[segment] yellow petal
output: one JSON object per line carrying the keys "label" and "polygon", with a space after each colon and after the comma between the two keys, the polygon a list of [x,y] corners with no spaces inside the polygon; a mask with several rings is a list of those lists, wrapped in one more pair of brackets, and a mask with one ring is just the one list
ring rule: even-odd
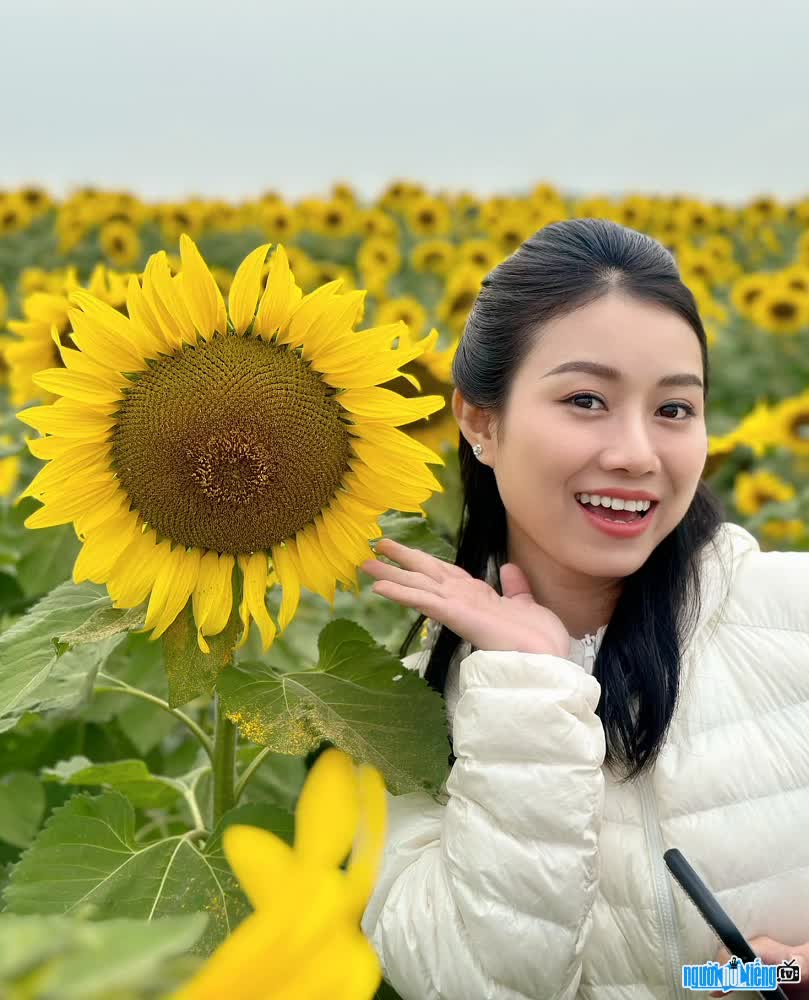
{"label": "yellow petal", "polygon": [[104,583],[118,558],[139,530],[137,514],[128,512],[111,519],[96,529],[86,540],[75,562],[73,572],[73,582],[78,584],[86,579],[96,583]]}
{"label": "yellow petal", "polygon": [[[82,289],[78,289],[70,294],[70,301],[81,307],[86,317],[98,328],[105,331],[121,345],[125,345],[125,349],[130,349],[139,362],[147,350],[153,346],[153,340],[147,331],[142,331],[130,318],[99,298]],[[123,368],[127,371],[141,369]],[[141,363],[141,368],[147,367]]]}
{"label": "yellow petal", "polygon": [[155,640],[172,624],[187,602],[197,582],[200,557],[200,549],[187,550],[182,546],[177,546],[165,559],[156,577],[144,624],[144,631],[152,629],[150,639]]}
{"label": "yellow petal", "polygon": [[408,399],[390,390],[377,386],[373,387],[346,390],[338,395],[337,399],[342,407],[369,422],[373,420],[395,426],[407,423],[429,415],[444,407],[445,401],[442,396],[435,395]]}
{"label": "yellow petal", "polygon": [[[282,949],[286,914],[282,905],[274,913],[270,910],[250,915],[237,926],[202,965],[191,979],[170,995],[169,1000],[222,1000],[229,997],[237,997],[241,1000],[268,1000],[269,995],[266,968],[266,956]],[[226,829],[225,837],[231,831]]]}
{"label": "yellow petal", "polygon": [[157,317],[136,277],[132,275],[129,281],[127,293],[127,311],[133,323],[143,334],[147,334],[154,347],[148,352],[150,357],[170,350],[170,342],[166,337]]}
{"label": "yellow petal", "polygon": [[203,259],[196,245],[187,234],[181,234],[180,239],[180,251],[182,262],[182,292],[190,315],[200,335],[208,341],[216,331],[227,333],[227,321],[224,301],[220,289]]}
{"label": "yellow petal", "polygon": [[294,349],[304,344],[311,328],[321,315],[324,307],[343,285],[343,279],[336,279],[317,288],[302,298],[290,316],[286,329],[280,331],[277,338],[278,343],[290,345]]}
{"label": "yellow petal", "polygon": [[[323,304],[321,313],[307,332],[302,348],[302,355],[306,361],[312,361],[319,370],[326,370],[332,362],[336,362],[346,356],[347,352],[356,351],[358,359],[366,360],[373,355],[373,348],[370,341],[365,341],[364,335],[353,331],[352,327],[363,307],[365,291],[352,291],[343,295],[335,296]],[[357,347],[362,342],[362,348]]]}
{"label": "yellow petal", "polygon": [[276,912],[287,891],[294,892],[298,866],[293,849],[277,835],[256,827],[234,824],[227,828],[223,836],[223,845],[226,857],[254,909],[258,912]]}
{"label": "yellow petal", "polygon": [[116,482],[109,483],[93,483],[71,492],[70,496],[63,495],[49,500],[43,507],[33,513],[25,520],[24,525],[30,528],[49,527],[70,522],[89,507],[98,505],[113,497],[120,490]]}
{"label": "yellow petal", "polygon": [[52,393],[78,401],[93,404],[122,403],[122,395],[119,389],[99,380],[95,376],[65,369],[50,369],[33,374],[33,380],[36,385]]}
{"label": "yellow petal", "polygon": [[136,533],[129,545],[120,556],[107,581],[107,589],[116,608],[127,608],[136,607],[142,603],[150,593],[163,560],[170,548],[170,543],[166,540],[158,545],[155,531],[150,529],[146,532]]}
{"label": "yellow petal", "polygon": [[265,244],[250,253],[242,262],[236,272],[229,292],[228,309],[233,326],[237,334],[243,334],[253,321],[260,292],[261,276],[264,263],[270,244]]}
{"label": "yellow petal", "polygon": [[397,455],[405,452],[408,456],[430,464],[445,465],[445,460],[441,456],[418,441],[408,434],[391,427],[380,424],[366,424],[361,422],[349,427],[350,433],[367,441],[391,455]]}
{"label": "yellow petal", "polygon": [[[343,367],[357,364],[364,359],[372,358],[381,351],[390,351],[392,342],[400,335],[401,329],[406,327],[402,320],[394,323],[359,331],[353,331],[339,339],[331,339],[316,355],[316,366],[323,371],[331,371],[333,367]],[[421,353],[417,348],[413,358]],[[348,294],[340,298],[348,298]]]}
{"label": "yellow petal", "polygon": [[350,756],[334,748],[329,748],[318,757],[308,774],[295,809],[295,851],[301,855],[303,864],[323,868],[336,868],[344,862],[350,851],[357,830],[360,803],[356,768]]}
{"label": "yellow petal", "polygon": [[376,769],[363,763],[359,766],[358,783],[359,807],[360,818],[351,857],[346,873],[349,898],[349,911],[356,921],[360,921],[377,879],[384,849],[387,829],[387,804],[384,780]]}
{"label": "yellow petal", "polygon": [[89,406],[70,401],[61,400],[54,404],[31,407],[18,413],[16,418],[44,434],[55,434],[66,438],[96,440],[107,438],[109,430],[116,424],[115,417],[110,414]]}
{"label": "yellow petal", "polygon": [[295,539],[299,558],[301,582],[307,588],[323,597],[334,608],[335,589],[335,576],[329,564],[324,562],[313,524],[309,524],[297,533]]}
{"label": "yellow petal", "polygon": [[82,453],[76,455],[70,452],[67,458],[52,461],[38,472],[27,488],[19,495],[18,500],[28,496],[47,502],[52,498],[56,499],[61,495],[69,496],[78,481],[85,485],[111,482],[111,472],[108,462],[96,459],[95,453],[91,457],[85,452],[83,446]]}
{"label": "yellow petal", "polygon": [[334,541],[330,533],[326,530],[321,512],[314,519],[313,523],[318,544],[321,552],[331,566],[337,578],[352,587],[356,587],[356,568],[352,563],[348,553],[341,551]]}
{"label": "yellow petal", "polygon": [[109,329],[101,324],[94,315],[82,312],[78,309],[73,308],[68,312],[73,330],[72,339],[77,347],[100,365],[123,372],[135,372],[145,370],[148,366],[144,358],[131,337],[125,337],[116,330]]}
{"label": "yellow petal", "polygon": [[75,517],[74,526],[77,535],[83,542],[87,537],[88,533],[120,512],[123,506],[128,511],[130,507],[130,499],[123,489],[119,488],[115,494]]}
{"label": "yellow petal", "polygon": [[283,545],[277,545],[272,548],[272,556],[273,564],[282,588],[282,599],[279,611],[279,630],[282,634],[293,619],[299,604],[300,596],[300,581],[293,561],[288,550],[294,544],[294,540],[290,539]]}
{"label": "yellow petal", "polygon": [[269,614],[266,604],[267,581],[269,564],[266,552],[258,551],[249,556],[239,555],[239,562],[243,575],[243,599],[240,609],[240,615],[245,627],[238,646],[242,646],[247,641],[251,618],[256,621],[261,635],[262,647],[265,652],[270,648],[274,640],[277,629]]}
{"label": "yellow petal", "polygon": [[52,329],[52,337],[65,368],[70,371],[91,375],[98,381],[111,388],[119,389],[129,383],[127,377],[115,370],[99,364],[80,351],[63,346],[55,328]]}
{"label": "yellow petal", "polygon": [[289,267],[287,254],[282,245],[278,243],[271,259],[266,287],[259,304],[253,331],[266,339],[271,338],[277,331],[285,327],[291,315],[300,302],[303,294],[301,289],[296,283]]}
{"label": "yellow petal", "polygon": [[200,560],[199,578],[192,597],[192,609],[197,628],[197,639],[199,647],[203,653],[210,653],[210,648],[204,637],[221,633],[228,622],[232,608],[232,572],[235,560],[232,555],[207,551]]}
{"label": "yellow petal", "polygon": [[168,345],[174,348],[181,348],[184,343],[194,344],[197,339],[196,329],[181,297],[178,289],[173,282],[165,250],[151,256],[147,262],[143,277],[143,293]]}
{"label": "yellow petal", "polygon": [[308,961],[298,963],[288,980],[282,985],[273,985],[272,992],[267,995],[274,1000],[372,1000],[382,979],[382,971],[380,961],[372,946],[357,927],[339,925],[320,935],[318,940],[313,942],[307,952]]}

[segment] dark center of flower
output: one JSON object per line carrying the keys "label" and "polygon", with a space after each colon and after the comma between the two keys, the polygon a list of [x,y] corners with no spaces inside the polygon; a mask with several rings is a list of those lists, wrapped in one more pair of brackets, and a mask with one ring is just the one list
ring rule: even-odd
{"label": "dark center of flower", "polygon": [[751,288],[744,293],[743,298],[746,304],[750,304],[757,298],[761,295],[761,289],[755,288]]}
{"label": "dark center of flower", "polygon": [[186,545],[232,554],[266,550],[312,521],[329,503],[349,467],[350,438],[332,389],[293,351],[250,337],[216,335],[210,342],[187,347],[179,354],[153,362],[126,390],[113,435],[113,465],[134,509],[164,538]]}
{"label": "dark center of flower", "polygon": [[121,253],[125,248],[125,242],[119,235],[113,238],[111,245],[114,253]]}
{"label": "dark center of flower", "polygon": [[477,293],[471,290],[463,290],[451,301],[451,311],[453,314],[466,313],[471,309],[475,301]]}
{"label": "dark center of flower", "polygon": [[771,307],[771,313],[775,318],[787,320],[792,319],[796,314],[796,308],[793,303],[786,301],[777,301]]}

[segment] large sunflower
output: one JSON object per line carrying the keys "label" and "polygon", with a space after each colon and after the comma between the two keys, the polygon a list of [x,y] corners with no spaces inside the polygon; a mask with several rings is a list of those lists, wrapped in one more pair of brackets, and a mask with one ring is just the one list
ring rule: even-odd
{"label": "large sunflower", "polygon": [[266,588],[277,580],[283,589],[278,623],[282,632],[296,613],[302,585],[333,604],[336,580],[357,590],[356,566],[374,555],[367,542],[380,534],[376,518],[390,508],[424,513],[420,505],[442,488],[425,463],[443,464],[440,457],[396,428],[440,409],[441,396],[407,399],[381,386],[424,351],[423,342],[389,347],[402,331],[401,323],[356,332],[353,328],[366,292],[339,294],[340,280],[302,296],[280,243],[275,250],[263,294],[260,277],[269,244],[257,248],[241,263],[230,288],[227,312],[220,290],[190,237],[180,237],[182,271],[172,278],[164,251],[150,257],[141,283],[132,275],[127,292],[128,318],[83,289],[71,293],[72,347],[59,348],[65,368],[39,373],[35,381],[61,398],[51,405],[28,408],[18,417],[47,437],[28,441],[34,456],[49,460],[24,493],[45,504],[25,521],[30,528],[73,522],[83,544],[72,579],[106,584],[115,606],[129,609],[149,598],[144,627],[157,639],[191,600],[200,649],[210,651],[205,638],[222,632],[231,617],[234,567],[242,572],[242,643],[255,619],[266,651],[278,631],[266,608]]}

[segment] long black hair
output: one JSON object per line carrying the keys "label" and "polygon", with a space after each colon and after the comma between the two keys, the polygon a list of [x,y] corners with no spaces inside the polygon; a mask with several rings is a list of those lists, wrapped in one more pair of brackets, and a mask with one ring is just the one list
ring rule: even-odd
{"label": "long black hair", "polygon": [[[615,291],[670,309],[689,323],[700,343],[706,399],[709,387],[708,343],[693,295],[682,281],[672,254],[650,236],[607,220],[584,218],[550,224],[536,233],[486,276],[466,323],[452,366],[453,382],[468,403],[502,413],[515,372],[540,335],[543,324]],[[695,625],[700,611],[700,552],[716,535],[726,517],[722,499],[701,480],[686,515],[638,570],[626,577],[592,670],[602,689],[597,711],[605,731],[606,764],[627,769],[622,781],[629,781],[652,767],[663,745],[679,694],[681,653],[688,629]],[[466,439],[460,434],[458,454],[463,494],[455,563],[475,578],[484,579],[491,556],[498,570],[508,560],[506,514],[492,468],[476,460]],[[432,646],[425,676],[431,687],[443,694],[449,667],[462,639],[443,624]],[[426,618],[421,614],[408,633],[399,652],[403,657]]]}

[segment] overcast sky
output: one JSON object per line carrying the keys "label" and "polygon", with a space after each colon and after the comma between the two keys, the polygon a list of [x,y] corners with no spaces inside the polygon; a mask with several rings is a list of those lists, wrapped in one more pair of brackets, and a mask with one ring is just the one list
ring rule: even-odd
{"label": "overcast sky", "polygon": [[31,181],[44,183],[58,194],[79,183],[128,188],[147,198],[179,198],[194,193],[237,200],[274,187],[290,198],[326,193],[333,179],[344,179],[372,198],[394,177],[412,178],[434,190],[442,187],[485,194],[523,191],[546,179],[572,193],[679,192],[736,201],[766,192],[790,199],[809,193],[809,0],[529,0],[339,0],[138,0],[0,0],[0,187]]}

